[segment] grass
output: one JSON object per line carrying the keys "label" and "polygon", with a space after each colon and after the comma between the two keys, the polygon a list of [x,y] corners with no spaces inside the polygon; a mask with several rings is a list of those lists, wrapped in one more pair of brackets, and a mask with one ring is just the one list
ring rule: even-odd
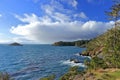
{"label": "grass", "polygon": [[95,80],[120,80],[120,70],[116,69],[118,70],[113,69],[110,69],[106,70],[102,70],[96,71],[92,71],[93,74],[95,74]]}
{"label": "grass", "polygon": [[108,74],[110,75],[114,77],[115,77],[116,80],[120,80],[120,71],[116,71]]}

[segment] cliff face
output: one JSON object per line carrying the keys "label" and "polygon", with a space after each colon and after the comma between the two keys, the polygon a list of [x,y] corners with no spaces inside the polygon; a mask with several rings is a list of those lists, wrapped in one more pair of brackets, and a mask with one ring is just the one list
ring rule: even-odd
{"label": "cliff face", "polygon": [[86,47],[88,49],[82,53],[84,55],[94,57],[95,56],[99,56],[103,54],[103,51],[104,49],[107,36],[107,35],[109,32],[108,30],[107,32],[93,39],[88,43]]}
{"label": "cliff face", "polygon": [[[120,30],[118,29],[115,30],[115,28],[113,28],[109,30],[103,34],[95,38],[88,43],[86,47],[88,49],[82,53],[84,55],[93,57],[96,56],[101,57],[105,52],[106,54],[106,50],[107,48],[107,52],[111,53],[115,53],[114,52],[113,48],[115,48],[119,50],[118,48],[120,48],[119,46],[120,42]],[[115,43],[117,44],[114,44]]]}

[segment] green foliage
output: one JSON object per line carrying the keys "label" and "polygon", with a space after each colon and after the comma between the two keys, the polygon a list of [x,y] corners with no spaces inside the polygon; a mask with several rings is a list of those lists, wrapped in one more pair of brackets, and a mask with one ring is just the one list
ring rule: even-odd
{"label": "green foliage", "polygon": [[[87,62],[84,63],[88,66],[89,71],[90,70],[102,68],[108,68],[106,67],[115,68],[120,68],[120,25],[117,26],[117,27],[107,31],[107,32],[94,39],[90,42],[88,44],[86,53],[90,53],[89,54],[94,56],[91,57],[93,57],[90,62],[85,61]],[[102,46],[103,46],[103,49],[101,53],[100,54],[102,54],[102,58],[99,58],[99,54],[96,55],[92,55],[95,53],[95,49],[97,50],[96,48],[101,46]],[[89,52],[93,51],[92,52],[92,53]],[[97,57],[94,57],[95,56]]]}
{"label": "green foliage", "polygon": [[81,75],[85,72],[81,71],[83,72],[80,71],[78,66],[74,66],[76,67],[71,67],[68,72],[61,77],[60,80],[73,80],[74,76],[78,74],[82,74]]}
{"label": "green foliage", "polygon": [[55,75],[50,75],[52,76],[48,76],[40,79],[41,80],[54,80],[55,79]]}
{"label": "green foliage", "polygon": [[[96,57],[94,58],[90,61],[91,62],[86,64],[89,65],[89,69],[95,69],[100,67],[104,68],[107,64],[107,67],[116,68],[120,68],[120,20],[119,22],[120,16],[120,1],[118,0],[117,3],[116,3],[112,6],[110,11],[106,13],[108,14],[106,15],[110,16],[108,17],[115,21],[115,23],[114,28],[113,28],[109,30],[103,34],[94,39],[88,43],[87,48],[87,50],[83,53],[89,55],[93,57]],[[105,63],[104,65],[100,65],[103,63]],[[96,58],[97,57],[99,58]],[[102,59],[99,59],[100,58]]]}
{"label": "green foliage", "polygon": [[106,46],[105,47],[107,51],[107,53],[112,53],[110,52],[117,54],[115,53],[119,53],[120,51],[119,52],[120,48],[120,41],[119,36],[120,38],[119,34],[120,36],[120,21],[118,21],[120,18],[120,0],[119,2],[116,0],[115,1],[115,2],[113,6],[111,8],[109,12],[107,12],[107,14],[109,17],[110,18],[115,21],[115,24],[113,29],[111,29],[107,35]]}
{"label": "green foliage", "polygon": [[120,68],[120,23],[119,25],[120,21],[116,21],[120,18],[120,3],[116,3],[118,4],[113,5],[111,9],[111,10],[112,11],[107,14],[115,20],[115,27],[113,29],[109,30],[109,33],[108,31],[107,36],[105,44],[104,53],[105,53],[104,56],[105,54],[105,59],[109,66],[112,67],[116,68]]}
{"label": "green foliage", "polygon": [[8,73],[5,73],[1,72],[0,75],[0,80],[10,80],[10,77]]}
{"label": "green foliage", "polygon": [[119,53],[115,53],[111,55],[105,57],[105,59],[108,64],[106,64],[110,67],[115,68],[120,68],[120,54]]}
{"label": "green foliage", "polygon": [[107,66],[104,60],[100,58],[96,57],[92,58],[90,62],[86,63],[84,63],[88,66],[88,70],[95,70],[100,68],[104,68],[103,69],[107,67]]}
{"label": "green foliage", "polygon": [[115,20],[116,21],[120,19],[120,1],[116,1],[118,2],[114,1],[115,3],[114,4],[111,8],[109,12],[106,12],[109,17],[110,20]]}
{"label": "green foliage", "polygon": [[85,45],[91,40],[80,40],[78,41],[68,42],[58,41],[60,42],[56,42],[52,45],[59,46],[72,46],[85,47]]}
{"label": "green foliage", "polygon": [[90,56],[94,56],[100,54],[95,52],[100,50],[98,49],[104,47],[105,43],[104,45],[106,39],[107,33],[107,32],[93,39],[87,44],[86,49],[87,47],[86,51],[85,51],[82,53]]}

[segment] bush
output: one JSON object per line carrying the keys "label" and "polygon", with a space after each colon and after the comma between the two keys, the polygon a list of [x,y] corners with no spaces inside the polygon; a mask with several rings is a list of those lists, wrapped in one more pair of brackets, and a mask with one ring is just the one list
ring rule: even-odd
{"label": "bush", "polygon": [[76,67],[71,67],[68,72],[61,77],[60,80],[74,80],[72,79],[76,76],[74,75],[81,74],[85,73],[80,71],[78,66],[74,66]]}
{"label": "bush", "polygon": [[100,58],[96,57],[92,58],[90,62],[88,62],[84,63],[88,66],[88,70],[93,70],[91,69],[95,70],[101,68],[105,69],[106,67],[107,69],[107,66],[104,60]]}

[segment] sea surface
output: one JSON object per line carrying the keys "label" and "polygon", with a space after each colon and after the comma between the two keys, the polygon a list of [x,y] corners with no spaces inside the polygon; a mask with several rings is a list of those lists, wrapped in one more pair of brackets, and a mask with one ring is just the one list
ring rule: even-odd
{"label": "sea surface", "polygon": [[[5,44],[1,44],[0,47],[0,71],[3,72],[8,72],[10,74],[11,78],[14,78],[14,80],[40,80],[38,79],[52,74],[56,75],[56,80],[66,72],[72,66],[79,66],[82,70],[85,67],[83,63],[84,61],[87,57],[83,57],[78,55],[78,53],[83,51],[86,48],[82,48],[71,46],[65,46],[59,47],[61,46],[42,45],[32,45],[14,46],[10,46]],[[68,60],[72,58],[73,59],[75,58],[80,60],[80,63],[73,63]]]}

